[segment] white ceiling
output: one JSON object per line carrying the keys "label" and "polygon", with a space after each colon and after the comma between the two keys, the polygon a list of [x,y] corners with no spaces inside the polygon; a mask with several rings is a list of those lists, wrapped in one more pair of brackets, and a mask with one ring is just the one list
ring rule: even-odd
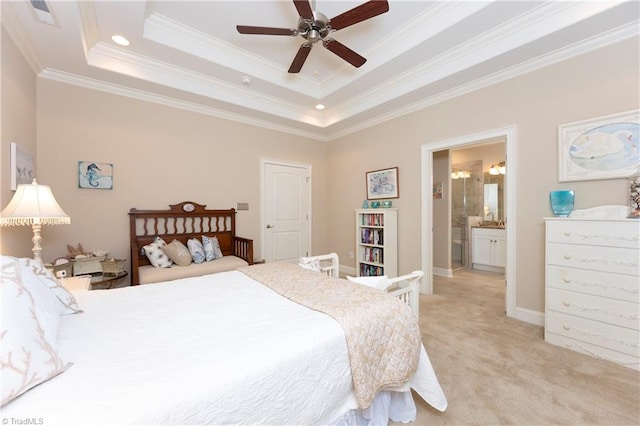
{"label": "white ceiling", "polygon": [[[292,1],[96,1],[86,2],[46,0],[55,20],[54,26],[38,21],[29,0],[2,1],[2,23],[36,72],[42,77],[213,115],[326,141],[388,119],[639,34],[640,2],[636,1],[389,1],[389,12],[332,33],[332,37],[369,59],[361,68],[355,68],[316,43],[299,75],[286,73],[303,39],[297,37],[237,34],[236,24],[296,28],[298,15]],[[359,5],[365,1],[316,0],[316,9],[330,18]],[[122,48],[111,41],[112,34],[123,34],[132,44]],[[313,108],[318,102],[327,105],[323,112]],[[245,75],[252,80],[247,86],[241,82]]]}

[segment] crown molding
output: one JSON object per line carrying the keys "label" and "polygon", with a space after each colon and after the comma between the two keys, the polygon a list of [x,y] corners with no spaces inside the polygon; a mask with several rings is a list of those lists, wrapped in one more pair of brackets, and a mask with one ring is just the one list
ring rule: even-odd
{"label": "crown molding", "polygon": [[8,34],[13,41],[31,69],[36,75],[44,69],[43,63],[40,57],[30,39],[27,35],[15,12],[12,2],[0,2],[0,23],[6,30]]}
{"label": "crown molding", "polygon": [[[370,109],[433,83],[445,77],[456,73],[515,49],[525,44],[533,42],[564,27],[569,23],[577,22],[618,4],[614,2],[601,3],[589,9],[589,14],[585,13],[577,4],[569,2],[549,2],[541,5],[524,16],[517,17],[455,48],[424,62],[418,66],[406,71],[379,85],[369,89],[358,97],[354,97],[335,107],[326,121],[327,127],[345,119],[365,112]],[[585,49],[589,49],[588,43],[584,43]],[[515,67],[520,68],[522,64]]]}
{"label": "crown molding", "polygon": [[619,27],[585,41],[579,42],[564,48],[492,74],[488,76],[428,98],[377,116],[340,131],[331,133],[327,136],[329,140],[334,140],[373,126],[438,104],[464,95],[511,79],[570,59],[577,56],[638,36],[638,29],[640,25],[640,20],[633,23]]}
{"label": "crown molding", "polygon": [[78,3],[78,9],[80,16],[80,34],[86,61],[88,60],[90,49],[98,43],[100,39],[99,36],[99,31],[95,6],[93,2],[82,1]]}
{"label": "crown molding", "polygon": [[260,79],[288,90],[318,99],[322,96],[318,82],[314,79],[302,74],[298,75],[295,80],[288,78],[282,67],[274,62],[240,49],[230,44],[182,24],[158,13],[154,13],[145,20],[144,26],[143,37],[155,42],[175,49],[210,62],[222,65],[247,75],[260,76]]}
{"label": "crown molding", "polygon": [[219,109],[191,102],[180,100],[174,98],[110,83],[106,83],[102,81],[57,70],[47,68],[40,73],[38,77],[75,86],[139,100],[219,118],[290,134],[324,142],[329,141],[325,136],[317,132],[304,131],[295,127],[276,124],[270,121],[252,118],[242,114],[233,113]]}
{"label": "crown molding", "polygon": [[88,65],[133,77],[138,78],[164,86],[178,89],[183,91],[274,115],[283,118],[297,121],[314,126],[322,127],[324,123],[321,115],[310,111],[302,111],[297,104],[259,93],[250,89],[216,80],[202,74],[193,72],[174,65],[150,59],[101,42],[89,50]]}

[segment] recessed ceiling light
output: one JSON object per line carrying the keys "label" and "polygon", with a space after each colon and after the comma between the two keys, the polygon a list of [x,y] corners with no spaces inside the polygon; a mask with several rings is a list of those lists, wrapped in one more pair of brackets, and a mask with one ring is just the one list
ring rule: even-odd
{"label": "recessed ceiling light", "polygon": [[121,35],[114,35],[110,38],[113,39],[111,40],[118,44],[124,46],[129,46],[130,44],[129,40],[123,36]]}
{"label": "recessed ceiling light", "polygon": [[325,109],[325,105],[323,104],[317,104],[315,107],[315,109],[319,110],[323,110]]}

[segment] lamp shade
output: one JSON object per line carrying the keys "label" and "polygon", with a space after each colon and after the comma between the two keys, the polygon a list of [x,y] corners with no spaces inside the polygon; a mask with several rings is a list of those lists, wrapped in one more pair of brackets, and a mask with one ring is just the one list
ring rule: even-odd
{"label": "lamp shade", "polygon": [[42,225],[57,224],[70,224],[70,217],[64,212],[55,199],[49,186],[37,184],[35,178],[31,184],[22,184],[18,185],[16,192],[10,202],[0,214],[0,226],[9,226],[38,224]]}

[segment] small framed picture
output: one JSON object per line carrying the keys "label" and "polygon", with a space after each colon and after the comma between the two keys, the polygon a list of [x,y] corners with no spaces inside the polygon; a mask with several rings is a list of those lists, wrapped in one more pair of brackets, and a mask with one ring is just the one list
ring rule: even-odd
{"label": "small framed picture", "polygon": [[372,200],[394,198],[399,198],[399,190],[398,167],[391,168],[367,172],[366,173],[366,179],[367,199]]}
{"label": "small framed picture", "polygon": [[10,189],[14,191],[17,189],[17,185],[22,184],[30,184],[36,176],[35,177],[35,172],[33,155],[26,151],[19,145],[12,142],[10,145],[11,179]]}
{"label": "small framed picture", "polygon": [[624,178],[634,173],[640,163],[640,110],[631,111],[562,125],[558,126],[558,181],[560,182]]}
{"label": "small framed picture", "polygon": [[78,161],[78,182],[79,188],[98,189],[107,189],[109,190],[113,189],[113,164],[87,161]]}

